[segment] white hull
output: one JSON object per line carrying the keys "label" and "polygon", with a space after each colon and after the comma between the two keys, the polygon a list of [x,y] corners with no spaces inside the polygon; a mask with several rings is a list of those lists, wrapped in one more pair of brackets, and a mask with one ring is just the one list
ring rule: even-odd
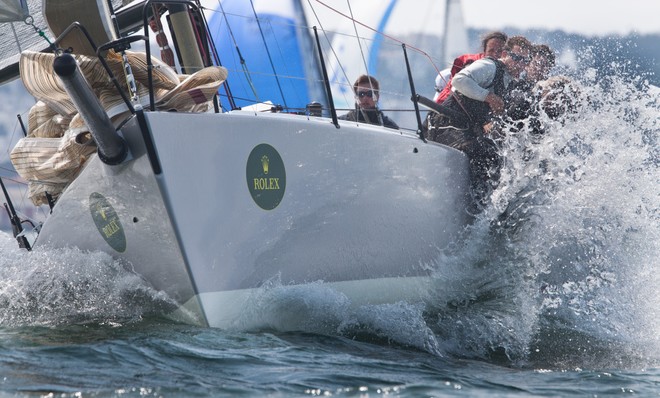
{"label": "white hull", "polygon": [[[227,328],[239,321],[238,315],[247,297],[263,283],[276,279],[286,286],[320,283],[343,294],[355,305],[420,299],[424,294],[425,279],[437,265],[439,251],[452,242],[470,219],[466,211],[469,187],[468,162],[463,153],[432,143],[424,143],[414,135],[380,127],[344,122],[338,130],[328,119],[291,115],[239,111],[223,114],[145,113],[156,154],[150,160],[135,117],[122,130],[134,158],[118,166],[108,166],[94,158],[60,198],[41,231],[36,245],[68,246],[75,245],[83,249],[105,251],[123,261],[155,286],[198,315],[198,323]],[[264,170],[258,150],[265,148],[270,159],[269,175],[256,176]],[[154,175],[153,165],[163,171]],[[116,213],[117,223],[109,220]]]}

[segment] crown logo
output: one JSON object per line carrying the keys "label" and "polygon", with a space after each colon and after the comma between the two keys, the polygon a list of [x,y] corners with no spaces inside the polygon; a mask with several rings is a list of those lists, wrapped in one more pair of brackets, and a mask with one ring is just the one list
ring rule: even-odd
{"label": "crown logo", "polygon": [[263,157],[262,155],[261,161],[264,174],[268,174],[269,170],[269,160],[268,156],[264,155]]}
{"label": "crown logo", "polygon": [[107,220],[107,216],[106,215],[104,205],[103,207],[100,203],[96,203],[96,207],[97,213],[104,219],[102,220]]}

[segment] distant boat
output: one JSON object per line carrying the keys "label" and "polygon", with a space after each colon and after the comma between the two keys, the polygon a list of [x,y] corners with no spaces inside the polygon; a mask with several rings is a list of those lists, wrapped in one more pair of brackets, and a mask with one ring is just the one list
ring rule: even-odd
{"label": "distant boat", "polygon": [[[30,136],[20,141],[11,154],[15,166],[30,183],[33,201],[47,201],[53,207],[32,247],[68,247],[107,252],[179,304],[170,315],[186,322],[226,328],[239,323],[242,311],[259,288],[273,280],[290,286],[325,287],[343,295],[354,306],[424,300],[431,274],[439,264],[440,252],[457,239],[470,220],[468,159],[461,152],[421,139],[418,132],[337,120],[330,94],[322,98],[325,117],[308,112],[283,112],[267,104],[280,102],[276,94],[263,94],[255,106],[232,110],[220,109],[212,98],[228,76],[224,68],[210,65],[213,42],[207,40],[205,18],[194,2],[176,0],[162,1],[167,10],[139,1],[123,7],[112,2],[82,0],[63,2],[44,0],[27,3],[35,25],[7,22],[0,24],[2,35],[32,42],[3,46],[1,77],[17,76],[18,49],[43,49],[49,46],[34,30],[50,26],[46,33],[59,48],[72,47],[75,58],[66,53],[22,53],[20,70],[26,86],[39,102],[31,112],[43,128],[30,127]],[[178,64],[195,73],[185,81],[164,63],[139,53],[122,52],[142,37],[155,11],[166,16],[174,34],[169,44],[161,43],[162,49],[174,48]],[[75,158],[64,158],[55,150],[66,146]],[[224,100],[231,100],[232,85],[220,90]],[[61,126],[63,137],[45,137]],[[52,185],[46,185],[41,173],[54,177]],[[65,176],[55,168],[72,165]],[[2,2],[25,10],[18,1]],[[103,63],[94,56],[94,46],[102,57]],[[101,47],[85,41],[89,35]],[[330,83],[321,77],[321,90]],[[401,95],[411,98],[410,86]],[[116,19],[120,29],[111,29]]]}

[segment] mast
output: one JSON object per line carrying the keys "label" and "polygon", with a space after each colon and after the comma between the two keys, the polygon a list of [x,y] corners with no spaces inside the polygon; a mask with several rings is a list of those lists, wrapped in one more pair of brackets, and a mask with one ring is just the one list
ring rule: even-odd
{"label": "mast", "polygon": [[197,45],[197,39],[187,6],[180,4],[168,4],[168,9],[170,13],[170,21],[174,35],[179,45],[177,49],[181,57],[182,63],[181,68],[184,74],[191,74],[204,68],[204,63],[200,52]]}

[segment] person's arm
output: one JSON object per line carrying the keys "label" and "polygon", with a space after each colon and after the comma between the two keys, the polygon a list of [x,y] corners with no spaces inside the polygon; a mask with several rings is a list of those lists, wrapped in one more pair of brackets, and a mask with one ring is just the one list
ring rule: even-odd
{"label": "person's arm", "polygon": [[493,60],[487,59],[482,59],[471,64],[456,74],[452,80],[453,90],[458,92],[467,97],[480,101],[485,101],[490,89],[484,88],[490,86],[496,74],[496,66]]}
{"label": "person's arm", "polygon": [[446,90],[451,89],[450,81],[451,79],[450,69],[443,69],[437,76],[435,80],[435,94],[433,98],[434,101],[439,102],[439,99],[442,95],[443,99],[448,96],[443,94]]}
{"label": "person's arm", "polygon": [[381,114],[383,121],[384,126],[390,128],[395,129],[399,129],[399,126],[391,119],[385,115],[381,112]]}
{"label": "person's arm", "polygon": [[440,73],[436,76],[435,83],[435,88],[438,92],[442,91],[451,79],[451,74],[450,69],[447,68],[440,71]]}
{"label": "person's arm", "polygon": [[489,106],[491,110],[494,114],[499,114],[503,113],[504,109],[504,103],[503,99],[491,91],[487,96],[486,95],[485,101]]}

